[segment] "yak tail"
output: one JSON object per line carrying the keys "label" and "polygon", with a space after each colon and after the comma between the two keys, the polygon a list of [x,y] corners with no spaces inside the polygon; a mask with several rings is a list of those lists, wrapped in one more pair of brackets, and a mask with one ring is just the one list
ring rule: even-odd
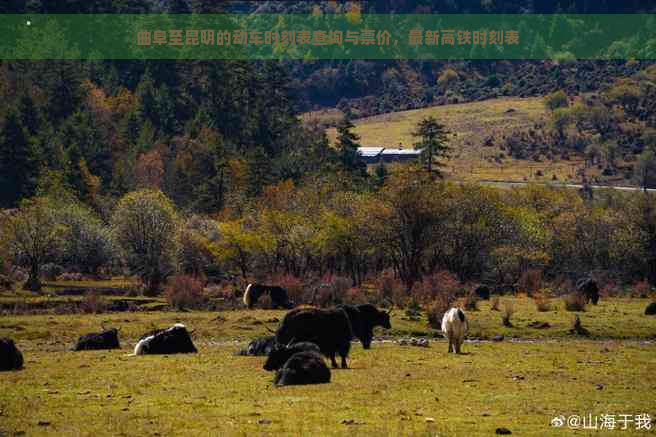
{"label": "yak tail", "polygon": [[248,284],[243,296],[243,301],[246,306],[249,307],[251,306],[252,298],[250,291],[253,284],[251,283],[252,284]]}

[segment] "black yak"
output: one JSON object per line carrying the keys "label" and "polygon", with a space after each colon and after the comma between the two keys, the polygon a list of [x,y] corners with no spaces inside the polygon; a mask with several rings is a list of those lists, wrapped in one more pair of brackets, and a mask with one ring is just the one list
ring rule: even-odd
{"label": "black yak", "polygon": [[72,350],[74,351],[91,350],[120,349],[120,345],[118,335],[119,330],[114,328],[115,329],[104,330],[99,333],[91,333],[81,336]]}
{"label": "black yak", "polygon": [[474,291],[477,297],[483,300],[489,300],[490,298],[490,288],[484,285],[479,285]]}
{"label": "black yak", "polygon": [[656,315],[656,302],[651,302],[646,308],[644,314],[647,315]]}
{"label": "black yak", "polygon": [[275,344],[276,344],[274,336],[265,336],[261,337],[258,337],[251,341],[245,349],[239,351],[234,355],[249,356],[264,356],[269,355]]}
{"label": "black yak", "polygon": [[317,344],[323,354],[330,358],[333,367],[338,367],[334,357],[338,352],[341,357],[341,368],[347,368],[346,358],[350,350],[350,343],[352,335],[352,330],[349,318],[344,310],[338,308],[334,309],[298,308],[288,312],[283,319],[276,333],[276,341],[280,344],[288,344],[293,341],[309,341]]}
{"label": "black yak", "polygon": [[290,301],[286,290],[278,286],[272,286],[257,284],[249,284],[246,289],[243,296],[243,302],[250,310],[262,295],[266,295],[270,297],[273,308],[279,308],[290,309],[294,307],[293,302]]}
{"label": "black yak", "polygon": [[593,279],[589,277],[586,277],[579,280],[576,287],[579,293],[582,293],[585,297],[587,303],[591,302],[595,305],[597,305],[599,298],[599,290],[597,282]]}
{"label": "black yak", "polygon": [[282,345],[278,344],[271,350],[265,363],[262,369],[269,371],[281,369],[291,356],[297,353],[310,351],[320,353],[320,349],[315,343],[309,342],[300,342],[289,345]]}
{"label": "black yak", "polygon": [[273,381],[277,385],[321,384],[330,382],[331,373],[322,356],[315,352],[309,351],[297,353],[291,356],[280,370],[278,370]]}
{"label": "black yak", "polygon": [[15,345],[13,340],[8,338],[0,338],[0,371],[17,370],[23,368],[23,358],[22,354]]}
{"label": "black yak", "polygon": [[189,333],[183,324],[177,323],[173,327],[162,330],[154,330],[144,335],[140,340],[135,347],[133,355],[156,354],[196,353],[197,350],[192,341]]}
{"label": "black yak", "polygon": [[361,341],[364,349],[370,349],[373,337],[373,330],[376,326],[380,326],[386,329],[391,329],[390,316],[390,312],[382,311],[378,310],[373,304],[362,304],[357,306],[347,305],[343,305],[337,306],[346,312],[349,317],[351,324],[353,336]]}

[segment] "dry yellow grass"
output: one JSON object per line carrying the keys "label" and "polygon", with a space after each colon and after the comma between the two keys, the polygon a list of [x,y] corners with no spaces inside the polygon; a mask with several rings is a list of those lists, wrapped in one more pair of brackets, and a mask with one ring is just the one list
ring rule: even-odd
{"label": "dry yellow grass", "polygon": [[[515,97],[506,97],[478,102],[440,106],[392,113],[355,120],[355,131],[361,138],[360,143],[364,146],[398,147],[400,143],[404,149],[412,146],[415,140],[411,134],[419,121],[428,116],[433,116],[447,127],[453,134],[450,144],[452,148],[452,157],[446,164],[445,170],[448,176],[455,179],[469,181],[492,180],[517,181],[534,181],[549,182],[555,174],[559,181],[576,181],[576,169],[583,165],[582,159],[537,162],[529,160],[516,160],[506,156],[501,163],[494,162],[494,157],[502,153],[497,144],[488,148],[483,145],[486,138],[491,135],[500,138],[514,129],[530,127],[537,121],[547,116],[542,97],[521,98]],[[336,133],[335,128],[326,130],[331,142],[335,141]],[[543,176],[535,176],[538,170],[542,171]]]}

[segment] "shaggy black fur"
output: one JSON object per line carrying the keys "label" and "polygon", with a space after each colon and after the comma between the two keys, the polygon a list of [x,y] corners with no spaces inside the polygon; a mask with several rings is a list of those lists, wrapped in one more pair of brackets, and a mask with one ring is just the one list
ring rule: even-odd
{"label": "shaggy black fur", "polygon": [[0,371],[4,371],[21,369],[23,366],[23,358],[22,354],[15,345],[14,340],[7,338],[0,338]]}
{"label": "shaggy black fur", "polygon": [[341,368],[348,368],[346,358],[350,350],[350,343],[352,335],[352,330],[349,318],[345,311],[339,308],[333,309],[300,308],[289,311],[285,316],[276,334],[276,341],[280,344],[288,344],[293,341],[309,341],[317,344],[324,355],[330,358],[333,367],[338,367],[334,357],[338,352],[341,357]]}
{"label": "shaggy black fur", "polygon": [[277,385],[288,385],[315,384],[326,383],[330,382],[331,374],[330,370],[325,363],[323,358],[315,352],[301,352],[294,354],[276,374],[273,382]]}

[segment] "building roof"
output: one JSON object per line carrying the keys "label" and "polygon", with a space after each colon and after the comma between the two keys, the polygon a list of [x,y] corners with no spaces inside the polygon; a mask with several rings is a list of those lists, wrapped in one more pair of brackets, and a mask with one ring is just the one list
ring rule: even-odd
{"label": "building roof", "polygon": [[391,148],[368,146],[358,147],[358,153],[363,157],[367,158],[371,158],[376,157],[380,155],[389,156],[417,156],[421,154],[421,150],[415,149]]}
{"label": "building roof", "polygon": [[417,155],[421,154],[421,150],[415,149],[407,149],[391,148],[387,148],[380,152],[384,155]]}
{"label": "building roof", "polygon": [[366,157],[374,157],[379,155],[380,154],[384,151],[384,147],[358,147],[358,152],[361,156]]}

